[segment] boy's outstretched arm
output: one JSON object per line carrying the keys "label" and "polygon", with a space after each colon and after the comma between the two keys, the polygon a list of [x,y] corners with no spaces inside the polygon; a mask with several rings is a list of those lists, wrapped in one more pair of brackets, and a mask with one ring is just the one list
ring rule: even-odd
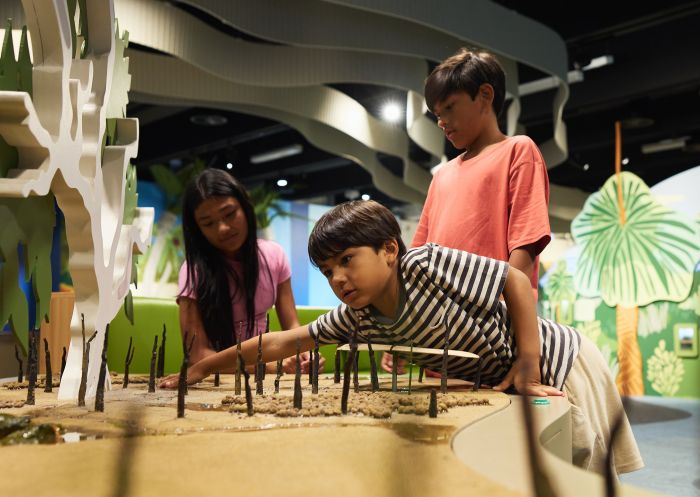
{"label": "boy's outstretched arm", "polygon": [[511,266],[508,272],[503,294],[511,320],[517,346],[517,356],[511,369],[501,383],[493,388],[501,392],[513,384],[519,393],[527,395],[544,396],[562,396],[563,392],[553,387],[541,384],[540,366],[540,340],[535,302],[532,292],[529,278],[521,271]]}
{"label": "boy's outstretched arm", "polygon": [[[309,334],[308,325],[289,330],[264,334],[262,341],[262,362],[273,362],[296,354],[297,337],[300,344],[300,351],[308,351],[314,347],[314,341]],[[188,384],[195,384],[216,371],[230,372],[235,369],[237,349],[235,345],[215,354],[206,357],[189,368],[187,374]],[[241,343],[241,354],[247,366],[254,364],[257,358],[258,340],[257,336]],[[179,374],[175,373],[164,378],[159,383],[160,388],[177,388]]]}

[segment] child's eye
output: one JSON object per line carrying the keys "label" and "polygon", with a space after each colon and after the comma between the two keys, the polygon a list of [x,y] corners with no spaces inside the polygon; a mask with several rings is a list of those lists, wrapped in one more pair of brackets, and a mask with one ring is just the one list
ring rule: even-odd
{"label": "child's eye", "polygon": [[326,270],[321,273],[328,279],[332,276],[332,272],[330,270]]}
{"label": "child's eye", "polygon": [[348,255],[341,257],[341,264],[343,265],[347,265],[350,261],[352,257],[353,256]]}
{"label": "child's eye", "polygon": [[207,223],[201,224],[201,227],[204,228],[208,228],[212,226],[214,224],[210,222]]}

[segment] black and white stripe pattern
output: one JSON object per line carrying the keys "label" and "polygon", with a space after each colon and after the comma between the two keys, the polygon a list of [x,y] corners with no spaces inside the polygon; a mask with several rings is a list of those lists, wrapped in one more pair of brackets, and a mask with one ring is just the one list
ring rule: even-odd
{"label": "black and white stripe pattern", "polygon": [[[368,308],[354,310],[343,303],[308,326],[313,337],[319,332],[320,343],[347,343],[354,327],[358,325],[358,339],[365,342],[368,337],[375,343],[443,349],[445,333],[449,329],[449,348],[475,353],[483,359],[482,383],[495,385],[501,381],[512,365],[516,354],[516,346],[505,303],[498,299],[503,291],[509,265],[504,262],[432,244],[410,250],[401,260],[400,274],[406,293],[406,303],[400,317],[393,324],[382,324],[376,320]],[[538,318],[540,333],[542,382],[561,389],[579,350],[581,336],[572,328]],[[477,371],[477,360],[450,356],[448,360],[448,375],[473,381]],[[439,370],[442,363],[442,356],[414,354],[414,361],[428,369]]]}

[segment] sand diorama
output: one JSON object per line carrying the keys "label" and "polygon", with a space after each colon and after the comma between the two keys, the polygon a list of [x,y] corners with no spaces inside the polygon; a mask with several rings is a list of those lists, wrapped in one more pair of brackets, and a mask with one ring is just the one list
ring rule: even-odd
{"label": "sand diorama", "polygon": [[[4,495],[205,495],[225,493],[248,495],[284,492],[297,496],[310,491],[349,495],[367,491],[379,495],[416,495],[430,491],[442,495],[464,494],[464,489],[475,485],[475,477],[455,457],[450,448],[450,438],[461,427],[510,405],[508,396],[454,380],[413,378],[412,372],[400,378],[377,374],[375,366],[368,375],[357,372],[356,346],[351,347],[336,375],[319,375],[317,366],[308,374],[265,374],[260,364],[231,375],[212,376],[198,385],[185,386],[187,353],[183,362],[182,381],[178,391],[158,389],[155,384],[163,368],[155,357],[148,375],[105,375],[95,398],[60,402],[53,387],[60,383],[47,375],[38,376],[33,352],[27,366],[28,376],[0,385],[0,466],[9,478],[1,478],[0,487]],[[479,481],[483,491],[491,495],[518,495],[486,480]],[[41,481],[31,478],[36,468],[42,468]],[[102,387],[110,382],[111,389],[103,392]]]}

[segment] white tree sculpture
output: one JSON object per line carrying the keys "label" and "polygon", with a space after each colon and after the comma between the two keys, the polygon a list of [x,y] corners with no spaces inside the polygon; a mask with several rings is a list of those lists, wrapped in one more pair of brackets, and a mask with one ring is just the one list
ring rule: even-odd
{"label": "white tree sculpture", "polygon": [[33,70],[33,97],[26,92],[0,91],[0,135],[18,151],[18,164],[0,182],[0,197],[25,198],[53,193],[64,215],[69,249],[69,269],[74,285],[76,301],[71,322],[71,340],[67,363],[59,392],[59,399],[77,398],[81,373],[82,351],[81,321],[83,316],[87,335],[97,329],[98,335],[91,348],[86,397],[94,396],[99,369],[105,327],[116,315],[129,291],[134,249],[143,253],[149,240],[154,210],[135,208],[135,173],[128,161],[136,155],[138,146],[138,120],[124,118],[130,79],[123,54],[126,38],[119,38],[112,1],[108,0],[80,2],[81,35],[75,32],[76,0],[23,0],[22,4],[32,42]]}

